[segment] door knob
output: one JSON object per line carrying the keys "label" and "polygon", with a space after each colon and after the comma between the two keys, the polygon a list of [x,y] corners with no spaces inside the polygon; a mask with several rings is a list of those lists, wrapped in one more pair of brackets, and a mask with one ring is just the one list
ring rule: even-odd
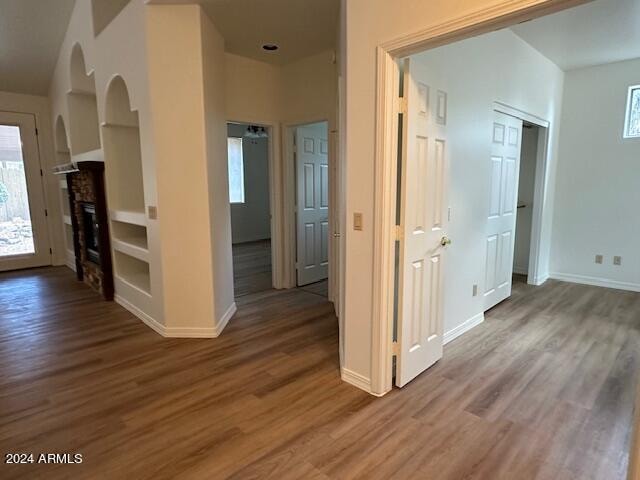
{"label": "door knob", "polygon": [[444,247],[450,244],[451,244],[451,239],[445,236],[443,236],[440,241],[440,245]]}

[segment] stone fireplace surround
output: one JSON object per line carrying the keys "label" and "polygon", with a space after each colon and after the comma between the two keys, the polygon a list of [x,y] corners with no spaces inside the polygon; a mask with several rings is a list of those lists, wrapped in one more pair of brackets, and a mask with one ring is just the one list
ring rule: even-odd
{"label": "stone fireplace surround", "polygon": [[[104,163],[99,161],[84,161],[74,164],[74,170],[65,172],[68,189],[71,221],[73,232],[73,238],[77,279],[82,281],[101,294],[105,300],[113,300],[114,288],[108,218],[104,182]],[[97,257],[93,253],[87,243],[89,234],[95,234],[97,241]],[[95,217],[96,225],[90,226],[86,224],[87,218]]]}

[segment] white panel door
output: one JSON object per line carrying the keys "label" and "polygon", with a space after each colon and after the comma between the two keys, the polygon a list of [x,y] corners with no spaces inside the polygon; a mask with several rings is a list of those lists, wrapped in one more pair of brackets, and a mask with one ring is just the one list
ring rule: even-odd
{"label": "white panel door", "polygon": [[296,127],[296,164],[297,186],[297,284],[301,286],[322,280],[328,277],[329,202],[328,134],[326,123]]}
{"label": "white panel door", "polygon": [[404,123],[402,170],[401,207],[401,227],[402,235],[400,243],[398,307],[398,334],[399,352],[397,360],[396,385],[403,386],[441,358],[443,350],[443,319],[442,296],[443,274],[447,239],[446,235],[447,217],[446,191],[447,184],[448,148],[446,135],[447,113],[447,93],[441,86],[428,82],[426,68],[414,61],[405,61],[405,83],[406,119]]}
{"label": "white panel door", "polygon": [[45,204],[36,133],[35,119],[33,115],[17,113],[0,112],[0,271],[50,265],[51,257],[45,212]]}
{"label": "white panel door", "polygon": [[511,295],[512,275],[515,235],[522,126],[522,120],[499,112],[494,112],[494,119],[492,131],[492,144],[490,160],[490,167],[489,209],[487,222],[484,297],[484,308],[488,310]]}

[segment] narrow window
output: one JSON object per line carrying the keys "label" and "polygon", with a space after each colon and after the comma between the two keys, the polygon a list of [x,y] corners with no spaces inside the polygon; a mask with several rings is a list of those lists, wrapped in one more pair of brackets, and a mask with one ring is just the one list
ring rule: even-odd
{"label": "narrow window", "polygon": [[629,87],[626,111],[625,121],[624,138],[631,138],[640,137],[640,85],[637,85]]}
{"label": "narrow window", "polygon": [[243,154],[243,147],[242,138],[230,137],[228,139],[228,164],[229,186],[229,195],[231,203],[245,203],[244,177]]}

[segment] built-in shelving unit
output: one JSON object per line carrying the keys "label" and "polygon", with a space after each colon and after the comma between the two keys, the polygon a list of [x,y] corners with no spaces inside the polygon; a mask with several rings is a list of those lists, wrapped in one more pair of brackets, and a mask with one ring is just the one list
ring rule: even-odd
{"label": "built-in shelving unit", "polygon": [[[73,231],[70,208],[68,186],[66,178],[61,178],[59,182],[60,192],[60,208],[62,213],[64,236],[66,265],[75,270],[75,257]],[[71,162],[71,158],[67,134],[63,118],[59,116],[56,122],[55,129],[55,138],[56,160],[56,165],[67,165]]]}
{"label": "built-in shelving unit", "polygon": [[70,77],[71,87],[67,93],[69,116],[70,142],[71,152],[73,156],[87,152],[95,151],[100,149],[100,136],[95,83],[92,72],[87,72],[84,56],[80,45],[76,44],[72,50],[70,65]]}
{"label": "built-in shelving unit", "polygon": [[127,86],[121,77],[115,77],[108,86],[105,103],[105,121],[101,125],[106,169],[107,191],[110,210],[109,214],[110,220],[111,241],[114,253],[114,268],[117,295],[129,305],[144,312],[149,299],[152,294],[151,283],[151,258],[149,251],[145,200],[138,114],[131,107]]}

